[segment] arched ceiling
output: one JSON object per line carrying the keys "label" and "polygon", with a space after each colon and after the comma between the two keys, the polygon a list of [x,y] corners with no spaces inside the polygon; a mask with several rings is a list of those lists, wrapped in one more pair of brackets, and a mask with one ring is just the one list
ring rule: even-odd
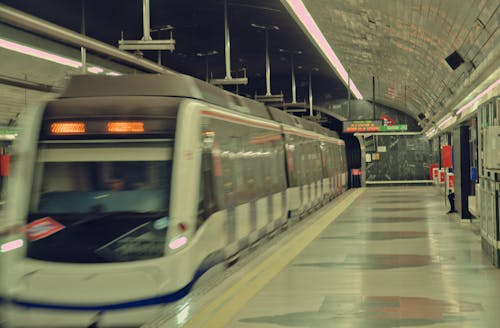
{"label": "arched ceiling", "polygon": [[[365,99],[372,100],[372,78],[375,80],[375,102],[400,110],[419,120],[422,127],[437,120],[450,110],[450,99],[460,97],[455,103],[464,99],[463,86],[470,83],[471,75],[488,65],[497,68],[500,51],[498,29],[500,17],[498,0],[302,0]],[[287,54],[280,53],[279,49],[302,50],[302,54],[295,59],[298,101],[308,100],[308,72],[314,67],[320,68],[313,75],[315,103],[341,100],[347,97],[346,88],[307,37],[284,5],[289,0],[229,0],[233,70],[246,69],[250,84],[240,87],[239,92],[251,97],[265,92],[264,36],[250,24],[281,26],[279,31],[271,32],[270,52],[271,56],[272,94],[284,92],[286,102],[290,100],[290,62]],[[173,53],[164,52],[163,63],[172,69],[204,79],[207,59],[196,54],[217,49],[218,55],[209,58],[209,68],[215,77],[224,77],[223,0],[151,0],[151,27],[169,24],[175,27],[176,49]],[[142,21],[141,0],[82,0],[78,1],[56,0],[3,0],[2,3],[77,32],[81,30],[82,12],[82,1],[85,5],[87,36],[116,46],[123,30],[127,39],[139,39],[142,34]],[[7,76],[17,66],[15,75],[40,83],[48,83],[34,71],[34,65],[25,65],[23,59],[16,55],[5,61],[0,73]],[[453,71],[444,59],[455,51],[463,57],[464,63]],[[144,52],[147,58],[156,61],[156,52]],[[0,94],[12,95],[12,91],[6,90]],[[14,115],[15,109],[3,116]],[[20,97],[20,102],[26,102],[26,97]],[[50,83],[51,70],[46,78]]]}
{"label": "arched ceiling", "polygon": [[[434,1],[416,0],[355,0],[343,1],[321,0],[303,0],[304,3],[341,61],[351,71],[351,77],[365,98],[372,99],[372,80],[375,76],[375,101],[405,112],[416,118],[422,113],[431,118],[441,110],[449,97],[454,94],[472,72],[482,64],[486,57],[492,53],[498,58],[500,40],[498,32],[500,17],[498,0],[471,0],[467,1],[447,0]],[[454,70],[444,60],[456,50],[464,59],[464,63]],[[498,60],[494,65],[498,68]]]}

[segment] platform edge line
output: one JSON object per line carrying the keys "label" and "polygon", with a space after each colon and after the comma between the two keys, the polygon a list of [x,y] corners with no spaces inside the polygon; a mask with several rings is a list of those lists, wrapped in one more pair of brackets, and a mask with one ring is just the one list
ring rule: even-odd
{"label": "platform edge line", "polygon": [[[359,188],[349,195],[339,204],[320,216],[312,225],[300,234],[288,242],[287,246],[280,249],[275,253],[266,258],[261,264],[251,271],[229,289],[220,296],[211,302],[201,311],[196,314],[183,326],[184,328],[207,327],[214,327],[218,328],[226,326],[248,301],[252,299],[255,295],[293,260],[297,256],[325,229],[343,213],[365,190],[365,188]],[[329,215],[331,210],[336,210],[334,215]]]}

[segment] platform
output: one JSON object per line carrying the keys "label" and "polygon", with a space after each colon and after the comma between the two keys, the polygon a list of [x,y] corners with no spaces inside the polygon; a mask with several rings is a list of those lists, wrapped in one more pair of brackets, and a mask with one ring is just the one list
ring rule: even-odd
{"label": "platform", "polygon": [[323,213],[284,246],[273,252],[271,257],[252,267],[227,290],[213,299],[202,309],[192,314],[184,327],[276,328],[281,327],[434,327],[497,327],[500,320],[499,304],[500,274],[481,253],[480,237],[474,224],[460,222],[447,213],[443,198],[434,187],[375,187],[353,191],[340,202]]}

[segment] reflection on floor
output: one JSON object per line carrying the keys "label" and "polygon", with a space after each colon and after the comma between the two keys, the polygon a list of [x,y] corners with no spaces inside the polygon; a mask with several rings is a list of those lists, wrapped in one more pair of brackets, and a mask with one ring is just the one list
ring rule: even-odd
{"label": "reflection on floor", "polygon": [[479,236],[475,225],[468,222],[461,224],[455,217],[445,214],[447,210],[443,197],[432,187],[391,187],[387,188],[369,188],[335,221],[280,273],[249,302],[227,327],[247,328],[286,327],[357,327],[361,328],[384,327],[475,327],[498,327],[500,323],[500,270],[493,268],[482,254]]}

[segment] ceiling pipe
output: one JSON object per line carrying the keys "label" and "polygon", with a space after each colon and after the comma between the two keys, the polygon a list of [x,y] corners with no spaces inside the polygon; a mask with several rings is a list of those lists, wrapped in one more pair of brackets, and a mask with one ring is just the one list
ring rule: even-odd
{"label": "ceiling pipe", "polygon": [[238,93],[238,85],[242,84],[246,85],[248,83],[248,79],[246,76],[246,70],[244,70],[244,77],[237,78],[233,78],[231,74],[231,53],[230,36],[228,16],[228,0],[224,0],[224,24],[225,46],[225,68],[226,72],[225,74],[225,78],[221,79],[211,79],[210,83],[221,86],[224,85],[236,85],[237,91]]}
{"label": "ceiling pipe", "polygon": [[271,91],[271,70],[270,66],[269,47],[269,30],[279,30],[278,26],[271,25],[267,26],[263,26],[252,23],[251,26],[259,29],[264,30],[265,36],[265,53],[266,75],[266,92],[265,96],[268,97],[272,96]]}
{"label": "ceiling pipe", "polygon": [[229,25],[228,20],[228,7],[227,0],[225,0],[224,3],[224,18],[225,40],[225,65],[226,73],[225,78],[228,79],[232,79],[231,73],[231,69],[230,50],[231,50],[230,41]]}
{"label": "ceiling pipe", "polygon": [[350,119],[350,111],[351,99],[350,82],[350,69],[348,69],[347,72],[348,79],[347,96],[347,117],[349,121]]}
{"label": "ceiling pipe", "polygon": [[291,60],[291,66],[292,90],[292,103],[296,103],[296,86],[295,73],[293,57],[293,53],[290,54]]}
{"label": "ceiling pipe", "polygon": [[291,80],[292,100],[292,104],[296,104],[297,103],[296,98],[296,85],[295,72],[294,59],[294,55],[298,55],[302,54],[302,51],[298,50],[291,51],[284,49],[279,49],[280,52],[285,53],[289,53],[290,57],[291,73]]}
{"label": "ceiling pipe", "polygon": [[258,29],[263,30],[265,34],[265,45],[266,75],[266,94],[262,96],[258,95],[255,96],[255,100],[256,99],[263,102],[274,103],[283,103],[283,94],[275,95],[271,94],[271,73],[269,53],[269,30],[279,30],[279,27],[272,25],[264,26],[252,23],[251,26]]}
{"label": "ceiling pipe", "polygon": [[62,89],[56,86],[45,84],[40,83],[27,80],[24,80],[13,77],[2,75],[0,75],[0,84],[2,84],[20,88],[50,93],[58,93],[62,91]]}
{"label": "ceiling pipe", "polygon": [[205,72],[205,81],[208,82],[209,82],[210,79],[209,74],[209,64],[208,60],[210,56],[217,55],[219,51],[215,50],[209,50],[211,51],[197,53],[196,55],[199,57],[204,57],[205,59],[206,69]]}
{"label": "ceiling pipe", "polygon": [[372,92],[373,108],[373,120],[377,119],[376,118],[375,109],[375,101],[376,103],[375,94],[375,76],[372,76]]}
{"label": "ceiling pipe", "polygon": [[[81,0],[81,10],[82,14],[81,21],[81,34],[85,36],[86,34],[86,29],[85,4],[85,0]],[[84,47],[79,48],[81,49],[82,74],[87,74],[87,63],[86,48]]]}
{"label": "ceiling pipe", "polygon": [[270,78],[270,67],[269,48],[269,36],[268,29],[265,29],[265,44],[266,52],[265,56],[266,62],[266,96],[270,96],[271,95]]}
{"label": "ceiling pipe", "polygon": [[32,32],[58,40],[64,43],[79,47],[84,47],[95,52],[106,55],[121,62],[132,65],[145,71],[157,73],[176,73],[175,71],[159,65],[148,60],[142,59],[126,52],[120,50],[103,42],[84,36],[76,32],[46,21],[4,5],[0,3],[0,20]]}
{"label": "ceiling pipe", "polygon": [[152,39],[150,33],[150,4],[149,0],[143,0],[143,36],[142,40],[149,41],[153,40]]}
{"label": "ceiling pipe", "polygon": [[312,72],[315,71],[319,71],[319,69],[317,68],[311,68],[309,72],[309,116],[313,116],[313,97],[312,80]]}

